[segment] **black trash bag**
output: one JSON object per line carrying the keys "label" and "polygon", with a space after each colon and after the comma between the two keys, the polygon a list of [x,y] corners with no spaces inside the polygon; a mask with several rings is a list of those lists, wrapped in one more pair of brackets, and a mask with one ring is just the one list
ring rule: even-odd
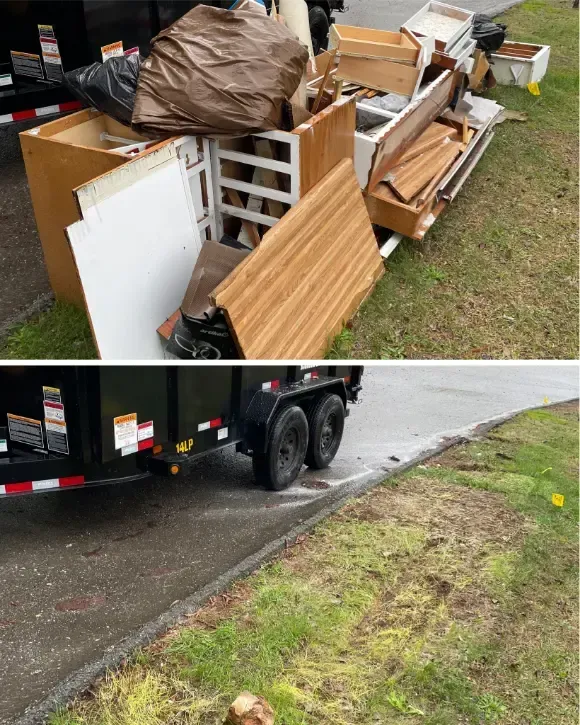
{"label": "black trash bag", "polygon": [[65,73],[65,84],[76,97],[83,102],[110,116],[119,122],[130,127],[139,72],[142,59],[138,53],[125,56],[120,56],[109,58],[103,63],[96,63]]}
{"label": "black trash bag", "polygon": [[487,53],[496,52],[505,41],[507,25],[493,22],[492,18],[484,14],[479,13],[475,15],[471,36],[477,40],[477,47]]}

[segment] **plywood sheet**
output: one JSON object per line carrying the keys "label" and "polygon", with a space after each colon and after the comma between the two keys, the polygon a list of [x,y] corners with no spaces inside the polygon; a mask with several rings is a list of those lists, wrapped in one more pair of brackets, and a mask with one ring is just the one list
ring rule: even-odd
{"label": "plywood sheet", "polygon": [[383,273],[383,265],[351,160],[343,160],[264,236],[260,245],[211,295],[212,302],[224,310],[242,356],[247,359],[314,359],[322,357],[329,343],[355,311]]}
{"label": "plywood sheet", "polygon": [[[83,188],[76,191],[83,211],[83,219],[66,229],[84,295],[94,337],[101,358],[106,360],[163,359],[163,351],[157,329],[180,305],[191,276],[201,244],[190,197],[187,190],[187,179],[178,159],[174,157],[149,170],[141,163],[142,175],[127,179],[127,170],[122,168],[88,184],[93,191],[83,196]],[[91,205],[91,198],[101,199]]]}

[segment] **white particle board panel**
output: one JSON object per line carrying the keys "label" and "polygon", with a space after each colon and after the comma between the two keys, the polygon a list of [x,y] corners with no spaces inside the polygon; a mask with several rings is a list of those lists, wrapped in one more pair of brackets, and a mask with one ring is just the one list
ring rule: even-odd
{"label": "white particle board panel", "polygon": [[83,209],[83,219],[66,229],[83,290],[94,337],[101,360],[163,359],[163,349],[156,329],[180,306],[201,246],[200,234],[193,213],[186,175],[179,159],[172,158],[107,195],[99,195],[99,182],[111,189],[113,172],[91,182],[97,197],[102,199]]}

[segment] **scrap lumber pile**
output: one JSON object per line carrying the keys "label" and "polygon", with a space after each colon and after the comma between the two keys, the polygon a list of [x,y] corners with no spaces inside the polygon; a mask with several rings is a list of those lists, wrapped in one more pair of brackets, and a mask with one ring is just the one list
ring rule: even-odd
{"label": "scrap lumber pile", "polygon": [[[328,50],[313,56],[304,0],[273,1],[269,15],[261,0],[237,0],[229,11],[199,5],[157,36],[149,58],[98,64],[66,74],[73,89],[94,107],[21,133],[21,143],[48,272],[56,297],[87,308],[98,352],[103,359],[216,358],[292,359],[321,357],[384,272],[382,261],[405,236],[419,241],[457,194],[491,141],[503,107],[479,95],[497,82],[519,85],[536,84],[545,74],[550,48],[505,40],[505,26],[457,7],[431,0],[396,32],[332,24]],[[392,236],[380,252],[372,224],[390,230]],[[115,98],[114,74],[123,73],[123,95]]]}

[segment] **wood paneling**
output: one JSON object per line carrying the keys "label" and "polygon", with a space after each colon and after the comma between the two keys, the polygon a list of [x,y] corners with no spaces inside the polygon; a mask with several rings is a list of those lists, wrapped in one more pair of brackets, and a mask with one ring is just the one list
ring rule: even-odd
{"label": "wood paneling", "polygon": [[247,359],[314,359],[322,357],[333,337],[353,314],[384,271],[377,244],[360,191],[352,162],[344,159],[264,236],[261,243],[210,296],[212,303],[224,310],[241,355]]}
{"label": "wood paneling", "polygon": [[346,97],[321,111],[311,119],[295,129],[292,133],[299,136],[300,197],[304,196],[312,188],[335,166],[344,158],[354,159],[354,138],[356,123],[356,99]]}

